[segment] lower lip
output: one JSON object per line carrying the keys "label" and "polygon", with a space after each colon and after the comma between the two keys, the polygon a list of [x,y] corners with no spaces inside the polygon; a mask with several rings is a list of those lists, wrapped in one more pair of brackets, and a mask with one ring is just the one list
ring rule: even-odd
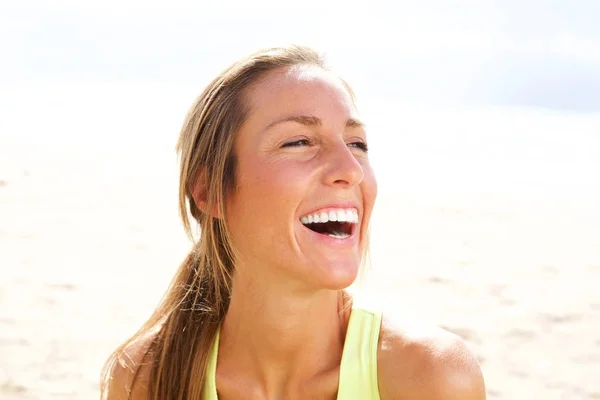
{"label": "lower lip", "polygon": [[316,240],[321,243],[326,245],[340,247],[349,247],[354,246],[357,242],[357,237],[356,233],[358,230],[358,224],[355,224],[352,228],[352,232],[349,237],[343,238],[337,238],[326,235],[321,234],[314,231],[305,226],[304,224],[300,223],[301,227],[305,231]]}

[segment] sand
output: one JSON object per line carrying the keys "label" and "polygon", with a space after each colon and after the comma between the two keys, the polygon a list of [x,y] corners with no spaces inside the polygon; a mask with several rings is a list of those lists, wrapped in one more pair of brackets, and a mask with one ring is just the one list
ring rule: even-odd
{"label": "sand", "polygon": [[[175,159],[169,151],[97,148],[92,144],[83,147],[29,143],[0,134],[0,397],[4,400],[47,399],[97,399],[100,368],[111,350],[139,327],[152,310],[189,246],[177,217]],[[479,358],[485,376],[490,399],[600,399],[600,217],[594,208],[582,209],[570,204],[523,205],[511,198],[472,198],[465,200],[426,197],[387,188],[380,182],[381,191],[373,223],[373,266],[368,283],[385,299],[412,313],[460,334]]]}

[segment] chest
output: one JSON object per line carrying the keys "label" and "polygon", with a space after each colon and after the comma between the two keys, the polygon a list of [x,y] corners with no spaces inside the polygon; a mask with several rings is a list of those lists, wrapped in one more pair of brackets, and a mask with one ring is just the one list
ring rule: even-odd
{"label": "chest", "polygon": [[216,377],[216,387],[218,395],[218,400],[298,400],[312,399],[333,400],[338,400],[339,374],[339,368],[333,371],[330,371],[302,384],[290,384],[283,388],[269,392],[262,386],[239,375],[235,377],[231,376],[228,377],[218,373]]}

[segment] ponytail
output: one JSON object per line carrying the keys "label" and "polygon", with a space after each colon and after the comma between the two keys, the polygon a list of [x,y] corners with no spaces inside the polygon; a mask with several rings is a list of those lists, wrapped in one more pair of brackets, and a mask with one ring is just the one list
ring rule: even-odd
{"label": "ponytail", "polygon": [[[136,360],[131,367],[134,372],[132,388],[144,361],[150,361],[148,400],[201,400],[209,352],[229,306],[235,254],[226,223],[225,198],[235,190],[236,168],[234,140],[248,113],[245,95],[249,87],[267,72],[280,68],[298,65],[312,65],[326,69],[324,59],[312,49],[299,46],[284,47],[261,50],[234,64],[212,81],[198,98],[186,117],[177,145],[177,150],[180,156],[179,209],[186,232],[192,239],[190,219],[195,220],[201,229],[200,239],[180,266],[164,297],[150,318],[135,335],[113,352],[104,366],[101,390],[103,396],[107,394],[107,385],[116,364],[126,365],[127,349],[152,334],[151,341],[142,360]],[[207,201],[204,211],[191,196],[198,184],[203,185]],[[219,218],[209,214],[205,210],[215,210]]]}

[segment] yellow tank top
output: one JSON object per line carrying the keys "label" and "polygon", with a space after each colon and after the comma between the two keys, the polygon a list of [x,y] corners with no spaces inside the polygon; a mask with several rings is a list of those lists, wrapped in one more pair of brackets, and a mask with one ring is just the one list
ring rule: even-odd
{"label": "yellow tank top", "polygon": [[[381,325],[381,313],[353,307],[350,316],[341,361],[337,400],[380,400],[378,389],[377,366],[377,356],[378,342]],[[216,338],[210,350],[206,374],[206,379],[203,396],[204,400],[218,400],[215,378],[219,343],[219,332],[217,332]]]}

